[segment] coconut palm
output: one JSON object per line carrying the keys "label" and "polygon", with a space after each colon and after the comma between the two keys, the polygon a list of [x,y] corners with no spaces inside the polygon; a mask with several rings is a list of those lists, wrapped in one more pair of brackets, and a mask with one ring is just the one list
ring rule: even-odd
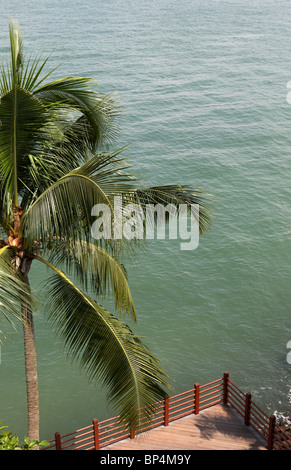
{"label": "coconut palm", "polygon": [[[2,67],[0,86],[0,267],[1,280],[0,291],[1,332],[4,337],[10,325],[15,326],[15,319],[23,323],[28,413],[28,434],[30,439],[39,439],[39,414],[37,368],[33,317],[34,301],[29,282],[29,274],[32,263],[47,266],[50,274],[44,291],[48,302],[45,308],[49,322],[62,338],[66,353],[79,362],[91,382],[100,381],[107,386],[108,399],[124,422],[131,426],[136,424],[141,409],[150,416],[153,403],[165,396],[168,379],[158,360],[119,315],[124,312],[135,321],[136,313],[125,270],[118,257],[124,241],[104,238],[92,238],[92,208],[99,204],[106,204],[114,215],[114,196],[121,196],[123,201],[138,203],[141,207],[148,203],[200,205],[199,227],[202,233],[209,227],[210,217],[202,194],[198,189],[179,186],[141,188],[130,174],[120,151],[111,152],[100,151],[115,140],[118,130],[117,120],[119,113],[112,96],[106,96],[96,91],[94,80],[81,77],[70,77],[49,81],[52,71],[44,73],[47,61],[40,58],[25,60],[20,32],[17,24],[10,20],[9,26],[12,63]],[[117,312],[113,315],[98,302],[108,294],[113,295]]]}

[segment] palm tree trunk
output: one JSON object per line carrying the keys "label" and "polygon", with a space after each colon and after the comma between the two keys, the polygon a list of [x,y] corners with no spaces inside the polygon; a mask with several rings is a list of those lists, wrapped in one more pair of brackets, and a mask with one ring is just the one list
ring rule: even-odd
{"label": "palm tree trunk", "polygon": [[[22,304],[21,311],[24,322],[23,326],[24,334],[25,369],[27,394],[28,420],[28,436],[30,440],[35,439],[39,441],[39,402],[38,387],[37,368],[36,351],[34,329],[32,310],[30,305]],[[28,273],[32,262],[26,258],[22,263],[22,271],[24,275],[24,280],[27,285],[29,285]]]}

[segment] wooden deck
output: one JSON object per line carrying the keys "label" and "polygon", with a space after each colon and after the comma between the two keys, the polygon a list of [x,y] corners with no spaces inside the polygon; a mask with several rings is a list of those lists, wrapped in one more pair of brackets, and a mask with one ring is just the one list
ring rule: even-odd
{"label": "wooden deck", "polygon": [[172,422],[167,427],[161,426],[136,436],[135,439],[127,439],[105,447],[101,450],[266,450],[266,441],[250,426],[245,425],[241,416],[229,406],[221,405],[216,405],[212,407],[200,412],[199,415],[190,415]]}

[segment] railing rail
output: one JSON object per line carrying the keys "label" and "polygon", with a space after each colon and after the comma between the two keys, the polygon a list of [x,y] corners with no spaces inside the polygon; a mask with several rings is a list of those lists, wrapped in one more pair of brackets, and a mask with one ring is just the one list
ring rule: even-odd
{"label": "railing rail", "polygon": [[251,394],[242,392],[229,378],[229,374],[225,372],[222,378],[203,385],[195,383],[194,388],[171,397],[167,397],[163,400],[155,404],[155,411],[149,423],[147,419],[141,419],[137,429],[131,429],[116,416],[100,422],[93,418],[92,424],[76,431],[62,436],[55,432],[55,437],[44,450],[50,449],[61,450],[98,450],[120,440],[129,438],[134,439],[135,435],[159,426],[168,426],[170,422],[194,413],[198,415],[200,411],[220,403],[230,406],[236,410],[243,418],[246,426],[252,426],[266,441],[266,447],[270,450],[291,450],[291,436],[278,426],[274,416],[268,417],[252,400]]}

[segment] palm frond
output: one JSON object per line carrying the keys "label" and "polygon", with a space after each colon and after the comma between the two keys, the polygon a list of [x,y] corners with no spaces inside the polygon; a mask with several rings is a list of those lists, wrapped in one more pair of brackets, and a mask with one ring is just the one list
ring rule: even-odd
{"label": "palm frond", "polygon": [[[15,328],[15,320],[23,322],[20,311],[21,304],[32,301],[29,287],[24,282],[20,272],[16,270],[15,263],[15,251],[12,246],[7,245],[0,249],[0,280],[1,278],[0,287],[0,322],[7,332],[9,326]],[[0,334],[5,337],[4,331],[0,330]]]}
{"label": "palm frond", "polygon": [[109,154],[94,154],[81,166],[71,172],[81,174],[89,178],[101,187],[102,191],[112,199],[116,196],[121,196],[123,207],[128,204],[137,204],[144,210],[149,205],[161,204],[163,206],[170,204],[176,207],[180,205],[186,205],[190,210],[191,206],[199,206],[199,229],[201,234],[205,234],[211,227],[213,223],[212,206],[213,196],[194,185],[167,185],[151,187],[141,187],[137,186],[138,180],[129,173],[129,167],[125,159],[122,155],[124,148],[122,148]]}
{"label": "palm frond", "polygon": [[89,178],[101,187],[104,193],[108,195],[112,195],[120,193],[121,191],[125,191],[133,187],[134,183],[137,184],[138,179],[129,173],[129,166],[122,154],[124,147],[113,152],[104,154],[104,153],[91,154],[90,157],[85,160],[83,164],[75,169],[73,173],[81,174]]}
{"label": "palm frond", "polygon": [[163,387],[168,387],[167,381],[168,377],[161,368],[158,361],[149,351],[140,339],[134,335],[130,328],[81,291],[60,271],[43,259],[37,256],[35,258],[51,267],[56,273],[50,280],[46,287],[49,298],[48,307],[48,318],[50,323],[56,327],[57,332],[63,340],[68,355],[78,361],[82,371],[86,372],[91,383],[101,382],[107,389],[108,400],[124,422],[131,426],[136,425],[141,413],[149,418],[155,402],[164,398],[166,394]]}
{"label": "palm frond", "polygon": [[23,66],[23,72],[21,76],[21,87],[33,93],[34,93],[34,90],[38,88],[51,74],[57,70],[58,66],[48,71],[45,75],[41,77],[41,73],[42,73],[50,57],[50,55],[43,60],[42,60],[40,56],[31,61],[30,58],[27,62],[25,69]]}
{"label": "palm frond", "polygon": [[[122,191],[120,195],[122,198],[124,204],[138,204],[144,211],[147,207],[159,204],[165,207],[168,205],[172,205],[177,208],[181,205],[186,205],[191,211],[191,206],[196,206],[200,209],[197,213],[197,221],[199,225],[199,230],[201,234],[205,234],[213,224],[213,220],[212,209],[210,203],[212,196],[194,185],[163,185],[165,186],[160,186],[145,188],[130,188],[126,191]],[[195,215],[195,211],[191,212]]]}
{"label": "palm frond", "polygon": [[84,175],[76,173],[70,173],[52,185],[38,197],[36,201],[31,205],[22,217],[22,233],[25,233],[25,237],[26,247],[33,250],[34,242],[44,240],[49,236],[63,237],[78,240],[85,238],[88,241],[91,237],[91,233],[87,231],[91,224],[92,220],[91,213],[93,207],[97,204],[103,204],[111,210],[113,210],[112,202],[108,196],[103,192],[99,185]]}
{"label": "palm frond", "polygon": [[0,104],[0,169],[1,185],[5,191],[12,194],[15,188],[14,174],[17,173],[17,181],[19,193],[21,193],[21,185],[19,181],[19,175],[25,180],[28,174],[30,165],[29,154],[42,155],[44,143],[47,143],[47,134],[45,128],[52,118],[52,114],[40,101],[27,91],[19,88],[18,85],[1,97]]}
{"label": "palm frond", "polygon": [[21,73],[23,66],[23,57],[22,40],[19,28],[16,22],[12,18],[9,22],[10,43],[11,51],[11,83],[15,84],[19,84],[19,77]]}
{"label": "palm frond", "polygon": [[90,288],[97,295],[103,298],[107,295],[112,294],[115,300],[115,307],[118,312],[126,312],[136,321],[136,311],[127,278],[127,274],[125,268],[122,263],[102,247],[82,241],[65,240],[64,237],[57,240],[53,238],[49,237],[46,247],[48,247],[47,252],[49,256],[49,261],[60,266],[65,266],[67,273],[75,276],[84,289]]}
{"label": "palm frond", "polygon": [[71,127],[67,131],[67,137],[76,141],[76,136],[84,140],[89,144],[92,151],[96,151],[97,145],[109,143],[116,139],[119,133],[119,127],[116,120],[120,113],[113,95],[108,95],[95,91],[92,87],[97,83],[90,78],[80,77],[66,77],[41,86],[34,90],[34,94],[46,105],[53,105],[59,109],[63,108],[73,110],[79,113],[78,119],[73,120]]}

